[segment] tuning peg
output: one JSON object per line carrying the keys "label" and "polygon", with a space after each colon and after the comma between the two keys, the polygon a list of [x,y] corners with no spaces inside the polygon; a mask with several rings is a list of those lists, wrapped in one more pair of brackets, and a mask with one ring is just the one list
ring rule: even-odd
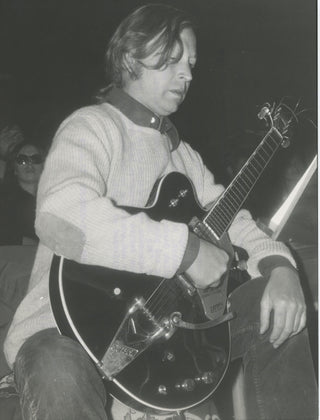
{"label": "tuning peg", "polygon": [[263,106],[258,114],[258,118],[261,119],[259,120],[266,119],[267,115],[269,118],[271,114],[270,111],[269,106],[266,106],[270,104],[265,104],[267,105]]}
{"label": "tuning peg", "polygon": [[289,147],[290,143],[290,141],[287,136],[283,136],[283,141],[282,139],[281,145],[284,149],[285,148]]}

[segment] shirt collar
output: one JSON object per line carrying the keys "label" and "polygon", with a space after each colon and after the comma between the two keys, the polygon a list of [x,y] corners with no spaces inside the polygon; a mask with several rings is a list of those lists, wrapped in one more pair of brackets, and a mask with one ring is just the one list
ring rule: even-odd
{"label": "shirt collar", "polygon": [[123,113],[129,119],[136,124],[145,127],[149,127],[160,131],[160,133],[165,134],[169,137],[172,145],[172,150],[175,150],[179,145],[179,135],[177,129],[168,117],[159,117],[150,110],[121,89],[113,86],[111,86],[106,94],[105,100]]}

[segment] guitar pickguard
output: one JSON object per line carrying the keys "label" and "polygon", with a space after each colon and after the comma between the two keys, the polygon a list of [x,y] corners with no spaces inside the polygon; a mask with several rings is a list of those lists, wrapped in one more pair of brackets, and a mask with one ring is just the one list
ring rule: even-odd
{"label": "guitar pickguard", "polygon": [[105,354],[102,358],[102,362],[100,367],[106,376],[111,379],[121,371],[129,364],[133,362],[140,354],[151,346],[155,341],[168,334],[172,335],[175,328],[163,319],[160,324],[146,307],[144,299],[136,299],[128,311]]}

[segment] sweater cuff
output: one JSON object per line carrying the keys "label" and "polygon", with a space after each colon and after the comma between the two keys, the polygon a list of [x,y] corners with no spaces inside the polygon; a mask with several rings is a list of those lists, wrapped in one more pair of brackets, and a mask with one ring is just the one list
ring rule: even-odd
{"label": "sweater cuff", "polygon": [[272,270],[278,267],[286,267],[290,268],[295,271],[297,271],[290,261],[286,258],[280,255],[272,255],[274,256],[269,256],[262,259],[258,264],[258,268],[263,277],[264,277],[268,278],[270,275]]}
{"label": "sweater cuff", "polygon": [[199,252],[200,244],[200,240],[197,235],[191,232],[189,232],[188,240],[185,252],[180,265],[176,273],[177,274],[181,274],[185,272],[192,264],[195,260]]}

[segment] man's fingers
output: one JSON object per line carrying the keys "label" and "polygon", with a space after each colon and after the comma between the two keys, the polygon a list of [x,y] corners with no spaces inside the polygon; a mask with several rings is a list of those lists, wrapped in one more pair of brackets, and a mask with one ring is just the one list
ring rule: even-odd
{"label": "man's fingers", "polygon": [[270,324],[270,315],[271,309],[268,300],[262,300],[261,304],[260,319],[260,334],[261,334],[265,333],[268,329]]}
{"label": "man's fingers", "polygon": [[306,326],[307,317],[306,312],[304,309],[302,316],[301,315],[300,325],[297,332],[298,333],[303,330]]}
{"label": "man's fingers", "polygon": [[[298,333],[305,327],[306,323],[306,314],[305,307],[301,306],[298,310],[295,304],[291,304],[286,310],[283,316],[282,310],[279,310],[278,315],[275,310],[275,324],[277,325],[276,330],[274,329],[270,337],[270,341],[275,348],[279,347],[287,338]],[[281,325],[283,322],[284,318],[284,323],[281,331]]]}
{"label": "man's fingers", "polygon": [[[270,340],[274,347],[278,347],[287,339],[291,336],[301,331],[306,326],[306,309],[305,302],[299,279],[297,275],[284,267],[280,267],[273,270],[263,295],[261,303],[261,323],[260,332],[266,332],[267,328],[271,329]],[[273,325],[270,327],[270,316],[273,311]]]}
{"label": "man's fingers", "polygon": [[[284,324],[281,330],[279,336],[274,339],[271,334],[270,340],[275,348],[279,347],[287,338],[291,336],[293,331],[296,317],[293,308],[290,309],[292,310],[288,310],[284,315],[285,319],[284,320]],[[280,323],[282,323],[282,312],[281,314]]]}
{"label": "man's fingers", "polygon": [[292,331],[292,335],[296,335],[297,334],[305,328],[306,324],[306,312],[304,308],[301,312],[296,315],[295,323],[293,333]]}
{"label": "man's fingers", "polygon": [[280,337],[284,330],[286,325],[286,317],[287,319],[286,313],[286,309],[284,305],[278,306],[274,308],[274,313],[273,328],[270,337],[270,341],[271,343],[275,343]]}

